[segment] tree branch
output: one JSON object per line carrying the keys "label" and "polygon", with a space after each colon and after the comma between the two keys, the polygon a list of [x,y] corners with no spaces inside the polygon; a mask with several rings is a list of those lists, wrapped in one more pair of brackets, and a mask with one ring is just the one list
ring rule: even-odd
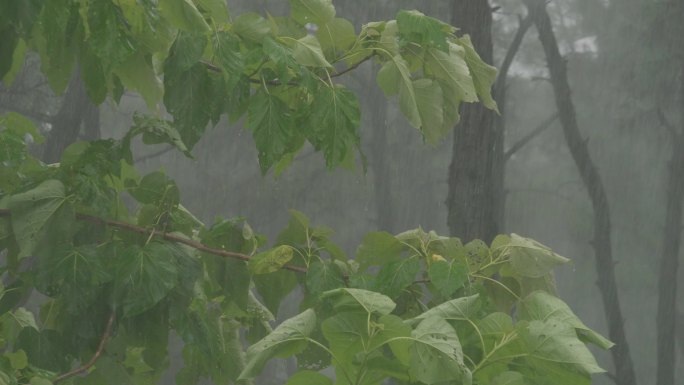
{"label": "tree branch", "polygon": [[555,120],[559,117],[559,113],[556,112],[538,125],[537,127],[514,144],[505,152],[504,157],[504,161],[508,161],[512,156],[512,155],[518,151],[527,144],[533,139],[540,134],[550,127]]}
{"label": "tree branch", "polygon": [[[370,54],[362,59],[358,62],[351,66],[343,70],[334,72],[330,74],[330,77],[333,78],[341,76],[355,69],[365,62],[371,59],[375,54]],[[222,72],[222,69],[214,64],[205,61],[201,61],[210,71],[217,72]],[[276,79],[264,82],[268,85],[277,86],[283,85],[284,83]],[[256,84],[262,84],[262,79],[257,79],[249,78],[249,81]],[[285,84],[293,86],[299,85],[299,83],[292,81]]]}
{"label": "tree branch", "polygon": [[51,383],[55,384],[86,371],[95,364],[103,352],[107,342],[111,334],[115,317],[115,313],[113,310],[110,315],[106,326],[101,338],[97,349],[89,361],[85,364],[79,367],[68,372],[62,374],[55,378]]}
{"label": "tree branch", "polygon": [[[223,257],[233,258],[245,261],[249,261],[252,257],[248,255],[210,247],[196,241],[173,234],[146,228],[120,221],[110,220],[86,214],[76,213],[76,219],[93,223],[107,226],[145,235],[152,237],[158,237],[172,242],[179,243],[189,246],[197,250]],[[302,273],[306,273],[307,269],[303,267],[290,265],[283,265],[283,269]],[[0,209],[0,217],[10,217],[12,212],[8,209]]]}
{"label": "tree branch", "polygon": [[496,101],[500,100],[502,95],[505,91],[506,83],[506,79],[514,58],[519,50],[523,39],[526,33],[532,25],[532,19],[528,14],[524,19],[519,17],[519,26],[515,36],[509,46],[503,61],[502,61],[495,87]]}

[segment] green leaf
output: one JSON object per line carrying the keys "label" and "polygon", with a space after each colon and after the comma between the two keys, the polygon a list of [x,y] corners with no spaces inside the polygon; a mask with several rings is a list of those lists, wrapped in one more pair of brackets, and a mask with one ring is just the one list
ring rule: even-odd
{"label": "green leaf", "polygon": [[294,40],[293,55],[296,61],[304,66],[315,67],[333,67],[326,59],[321,48],[321,46],[317,38],[312,35],[307,35],[299,39]]}
{"label": "green leaf", "polygon": [[98,250],[95,245],[84,245],[64,250],[59,250],[49,254],[40,260],[40,268],[38,276],[40,280],[40,286],[46,285],[54,285],[58,286],[65,285],[77,290],[84,288],[90,288],[103,283],[109,281],[112,277],[105,265],[105,261],[102,250]]}
{"label": "green leaf", "polygon": [[431,282],[437,290],[440,295],[445,298],[449,298],[454,292],[462,287],[468,280],[468,267],[463,261],[457,260],[445,261],[447,260],[440,260],[430,263],[429,276]]}
{"label": "green leaf", "polygon": [[341,18],[335,18],[324,24],[320,25],[316,35],[323,51],[327,53],[329,51],[333,58],[337,58],[337,53],[348,51],[353,46],[357,39],[357,37],[354,26],[349,20]]}
{"label": "green leaf", "polygon": [[407,11],[403,10],[397,13],[396,19],[400,35],[410,41],[415,42],[422,46],[433,46],[442,51],[448,52],[448,43],[447,39],[453,32],[453,27],[437,19],[427,16],[416,10]]}
{"label": "green leaf", "polygon": [[136,135],[141,132],[143,139],[143,143],[148,144],[152,144],[167,143],[175,147],[189,157],[193,158],[187,147],[183,142],[179,132],[168,121],[149,116],[141,115],[136,113],[133,117],[133,126],[128,135]]}
{"label": "green leaf", "polygon": [[485,106],[491,109],[498,111],[496,102],[491,95],[491,89],[497,75],[497,71],[495,67],[488,64],[483,61],[475,50],[469,36],[466,35],[458,40],[465,50],[464,57],[470,71],[476,91]]}
{"label": "green leaf", "polygon": [[189,32],[205,32],[210,30],[209,26],[206,22],[204,18],[191,0],[159,0],[159,8],[162,15],[176,28]]}
{"label": "green leaf", "polygon": [[309,265],[306,275],[306,286],[309,292],[315,295],[317,295],[326,291],[344,287],[345,285],[344,277],[339,266],[331,261],[315,261]]}
{"label": "green leaf", "polygon": [[306,346],[308,342],[308,337],[314,330],[316,323],[316,316],[313,310],[309,309],[298,315],[283,322],[266,337],[249,347],[247,351],[245,367],[239,377],[240,381],[254,378],[260,373],[267,361],[273,357],[288,357],[302,351]]}
{"label": "green leaf", "polygon": [[429,309],[412,320],[414,321],[423,320],[431,318],[438,318],[448,320],[464,320],[471,319],[479,309],[478,294],[470,296],[459,298],[448,301]]}
{"label": "green leaf", "polygon": [[32,366],[55,372],[61,372],[69,369],[69,362],[68,358],[64,353],[65,342],[57,331],[53,330],[45,329],[40,332],[32,328],[24,328],[20,333],[15,344],[14,349],[20,349],[25,351],[29,362]]}
{"label": "green leaf", "polygon": [[20,248],[19,258],[25,257],[33,253],[38,243],[44,234],[47,227],[49,227],[51,219],[57,216],[58,210],[63,210],[66,201],[64,184],[57,180],[51,179],[43,182],[35,188],[25,192],[17,194],[11,197],[8,205],[12,213],[12,227],[18,244]]}
{"label": "green leaf", "polygon": [[380,70],[376,80],[387,96],[390,96],[398,93],[400,110],[405,116],[413,127],[420,129],[423,125],[418,108],[418,103],[407,62],[402,57],[397,55],[386,62]]}
{"label": "green leaf", "polygon": [[261,16],[252,12],[247,12],[239,15],[235,18],[233,26],[233,32],[246,39],[258,42],[263,40],[268,35],[271,33],[271,27],[267,20],[266,20]]}
{"label": "green leaf", "polygon": [[555,253],[549,248],[534,240],[522,237],[516,234],[511,234],[511,239],[509,244],[502,248],[501,255],[510,257],[511,266],[514,271],[524,277],[531,277],[536,278],[544,276],[551,271],[555,266],[569,262],[569,260]]}
{"label": "green leaf", "polygon": [[133,55],[128,56],[126,60],[114,69],[114,72],[119,78],[125,87],[139,92],[150,110],[154,110],[157,103],[161,99],[163,91],[161,81],[154,72],[151,61],[146,59],[139,51]]}
{"label": "green leaf", "polygon": [[11,367],[16,370],[22,370],[28,366],[28,358],[25,352],[21,349],[15,352],[8,352],[4,353],[4,357],[6,357],[9,359]]}
{"label": "green leaf", "polygon": [[137,186],[128,189],[129,193],[138,201],[142,203],[169,206],[174,206],[178,204],[179,200],[179,192],[178,188],[173,180],[169,178],[162,172],[157,171],[147,174],[142,178]]}
{"label": "green leaf", "polygon": [[336,12],[332,0],[289,0],[290,5],[291,17],[300,24],[304,25],[308,23],[313,23],[320,26],[329,22],[334,19]]}
{"label": "green leaf", "polygon": [[53,385],[53,382],[46,378],[41,377],[37,376],[33,376],[35,377],[32,377],[29,383],[31,385]]}
{"label": "green leaf", "polygon": [[412,333],[413,339],[410,350],[411,355],[409,372],[412,380],[419,381],[428,385],[447,382],[454,382],[466,385],[471,385],[471,373],[463,362],[463,352],[456,332],[445,320],[435,317],[430,317],[421,321]]}
{"label": "green leaf", "polygon": [[227,6],[225,0],[197,0],[198,5],[201,7],[210,18],[219,23],[225,23],[229,22],[229,14]]}
{"label": "green leaf", "polygon": [[298,280],[293,271],[280,270],[270,274],[256,275],[252,277],[259,294],[263,299],[264,303],[273,314],[278,314],[279,307],[282,300],[298,286]]}
{"label": "green leaf", "polygon": [[[124,67],[132,67],[143,64],[138,60],[131,62],[128,58],[136,52],[136,41],[129,36],[128,27],[124,19],[119,16],[120,12],[119,8],[112,2],[106,1],[88,2],[87,13],[87,25],[85,34],[91,51],[100,59],[105,73],[119,67],[123,64]],[[148,77],[142,76],[137,80],[148,82],[153,80]],[[136,55],[142,57],[142,52],[138,51]]]}
{"label": "green leaf", "polygon": [[521,373],[513,371],[506,371],[494,377],[492,381],[492,385],[527,385]]}
{"label": "green leaf", "polygon": [[542,291],[536,291],[524,298],[519,307],[519,316],[521,320],[526,320],[531,321],[536,320],[548,322],[557,321],[567,324],[575,328],[580,337],[604,349],[610,349],[614,344],[599,334],[587,327],[572,311],[567,304],[560,299]]}
{"label": "green leaf", "polygon": [[422,123],[421,127],[421,131],[426,141],[430,144],[435,145],[446,136],[452,127],[444,124],[444,114],[443,109],[452,107],[443,105],[444,99],[442,89],[437,82],[427,79],[419,79],[412,82],[416,98],[418,112]]}
{"label": "green leaf", "polygon": [[420,262],[417,258],[411,257],[398,260],[390,263],[383,266],[378,273],[375,281],[374,290],[384,294],[392,298],[398,298],[403,291],[412,284],[421,268]]}
{"label": "green leaf", "polygon": [[467,63],[464,57],[465,53],[464,47],[451,43],[448,51],[444,52],[434,48],[426,50],[425,61],[425,70],[427,75],[437,80],[446,87],[445,91],[452,91],[451,99],[457,101],[474,102],[478,100],[476,88]]}
{"label": "green leaf", "polygon": [[526,360],[540,371],[549,370],[559,370],[553,366],[565,367],[570,371],[577,370],[585,375],[604,372],[598,365],[592,354],[584,344],[577,337],[575,330],[571,325],[553,320],[545,321],[539,321],[535,320],[520,328],[520,335],[525,344],[528,356]]}
{"label": "green leaf", "polygon": [[260,90],[250,98],[248,110],[247,126],[252,130],[255,143],[258,151],[259,163],[262,174],[266,173],[269,168],[294,148],[299,139],[301,134],[294,129],[291,114],[287,105],[274,95]]}
{"label": "green leaf", "polygon": [[289,378],[285,385],[333,385],[333,380],[320,373],[309,370],[303,370],[296,373]]}
{"label": "green leaf", "polygon": [[405,246],[395,238],[392,234],[385,232],[370,232],[365,235],[362,242],[356,250],[356,260],[359,264],[359,270],[364,271],[370,266],[381,266],[400,259]]}
{"label": "green leaf", "polygon": [[115,250],[116,266],[116,285],[123,303],[124,315],[128,317],[141,313],[151,308],[164,298],[172,289],[178,285],[180,273],[176,260],[188,257],[177,245],[152,241],[144,247],[133,245],[126,247],[120,247]]}
{"label": "green leaf", "polygon": [[333,87],[322,87],[314,96],[314,100],[311,106],[312,112],[309,118],[307,134],[307,139],[314,145],[315,149],[323,152],[329,170],[343,162],[350,152],[359,147],[360,140],[358,130],[360,123],[360,109],[356,95],[340,84]]}
{"label": "green leaf", "polygon": [[12,84],[17,75],[22,68],[25,60],[27,46],[25,41],[20,38],[17,42],[11,54],[11,63],[4,74],[2,70],[0,70],[0,77],[3,84],[7,87],[11,87]]}
{"label": "green leaf", "polygon": [[291,246],[285,245],[281,245],[267,251],[257,254],[250,259],[248,263],[249,270],[254,274],[266,274],[275,272],[279,270],[293,258],[294,254],[294,250]]}
{"label": "green leaf", "polygon": [[322,298],[330,298],[333,302],[335,309],[342,311],[354,311],[363,310],[368,313],[378,313],[382,315],[389,314],[397,305],[388,297],[379,293],[361,289],[345,288],[340,288],[323,293]]}

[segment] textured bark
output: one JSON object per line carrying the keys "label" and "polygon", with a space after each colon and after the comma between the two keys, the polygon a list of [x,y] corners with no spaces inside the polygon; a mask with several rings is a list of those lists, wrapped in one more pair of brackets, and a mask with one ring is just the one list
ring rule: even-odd
{"label": "textured bark", "polygon": [[[454,130],[452,159],[449,170],[447,205],[447,221],[451,235],[459,237],[465,242],[475,239],[481,239],[487,242],[491,241],[500,230],[503,204],[503,133],[495,127],[495,119],[496,113],[486,108],[480,103],[465,104],[461,108],[461,120]],[[491,31],[492,18],[490,5],[487,0],[454,0],[452,23],[459,28],[461,33],[469,34],[475,48],[485,62],[492,63],[492,55],[493,47]]]}
{"label": "textured bark", "polygon": [[[81,131],[81,123],[84,122],[88,125],[93,125],[86,129],[86,134],[91,140],[99,136],[99,114],[98,107],[91,102],[87,95],[83,81],[79,71],[76,71],[70,81],[62,102],[60,109],[52,121],[52,129],[48,138],[42,157],[44,162],[51,163],[58,162],[64,149],[69,145],[76,141]],[[97,130],[97,134],[93,133]]]}
{"label": "textured bark", "polygon": [[618,296],[611,242],[611,227],[609,206],[603,182],[592,159],[586,142],[582,137],[577,124],[575,110],[568,81],[566,63],[559,50],[544,0],[524,0],[539,34],[539,39],[544,50],[554,91],[559,117],[567,144],[591,200],[594,214],[594,238],[591,243],[595,251],[595,258],[598,277],[598,286],[603,300],[610,338],[616,345],[611,351],[614,360],[616,382],[620,385],[634,385],[636,382],[633,365],[625,332],[621,308]]}

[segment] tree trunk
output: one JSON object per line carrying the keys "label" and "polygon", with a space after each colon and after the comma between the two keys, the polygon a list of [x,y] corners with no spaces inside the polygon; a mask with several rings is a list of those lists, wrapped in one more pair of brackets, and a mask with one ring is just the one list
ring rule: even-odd
{"label": "tree trunk", "polygon": [[[657,385],[674,385],[676,355],[675,346],[675,336],[677,336],[676,317],[677,274],[679,259],[681,239],[684,190],[684,129],[677,131],[671,126],[673,138],[672,142],[673,148],[669,168],[666,202],[666,211],[663,244],[663,252],[658,283],[658,304],[656,320],[657,324]],[[684,61],[683,59],[680,73],[681,85],[680,96],[684,114]],[[684,15],[684,0],[680,5],[681,11]],[[682,125],[684,125],[684,116],[682,116]]]}
{"label": "tree trunk", "polygon": [[620,385],[635,385],[635,374],[624,328],[624,324],[618,295],[612,255],[610,215],[608,202],[603,182],[591,157],[586,142],[582,137],[578,127],[567,76],[566,62],[560,53],[544,0],[524,0],[538,32],[539,38],[545,53],[560,119],[566,141],[592,203],[594,215],[594,237],[592,245],[594,249],[598,279],[598,285],[603,301],[610,339],[617,344],[612,350],[616,373],[616,383]]}
{"label": "tree trunk", "polygon": [[80,72],[77,70],[70,81],[62,102],[60,109],[52,121],[52,128],[45,147],[42,158],[47,163],[54,163],[59,161],[62,153],[65,148],[76,141],[81,130],[81,123],[84,122],[89,125],[94,125],[86,128],[86,135],[90,138],[99,137],[99,112],[98,107],[93,104],[88,97],[85,88]]}
{"label": "tree trunk", "polygon": [[[461,105],[461,119],[454,132],[452,158],[449,170],[447,205],[447,221],[451,235],[459,237],[465,242],[475,239],[481,239],[488,243],[498,234],[501,224],[503,201],[503,133],[495,127],[495,113],[479,103]],[[491,9],[487,0],[454,0],[452,22],[465,34],[469,34],[476,50],[485,62],[492,63],[492,55],[493,47],[491,31],[492,18]]]}

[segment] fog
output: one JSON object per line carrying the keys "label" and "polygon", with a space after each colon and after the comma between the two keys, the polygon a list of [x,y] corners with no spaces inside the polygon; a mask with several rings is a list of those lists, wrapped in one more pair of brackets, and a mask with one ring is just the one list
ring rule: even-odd
{"label": "fog", "polygon": [[[668,187],[684,175],[670,175],[673,154],[684,151],[684,87],[683,2],[640,0],[551,0],[547,8],[561,53],[565,59],[578,128],[607,193],[613,265],[624,326],[638,384],[656,384],[658,284],[663,280],[684,280],[683,272],[675,270],[665,277],[661,271],[669,209]],[[450,170],[455,148],[453,133],[435,147],[423,142],[419,132],[410,127],[393,100],[387,100],[375,83],[373,63],[366,63],[340,80],[359,95],[362,114],[362,150],[367,159],[367,169],[358,158],[356,169],[327,170],[322,155],[307,145],[284,173],[261,175],[252,136],[240,120],[232,124],[226,119],[208,130],[193,150],[194,160],[164,146],[135,143],[134,158],[141,173],[163,169],[177,181],[184,206],[208,224],[216,217],[244,217],[255,230],[273,240],[289,219],[288,209],[300,210],[315,223],[336,229],[335,239],[351,257],[364,234],[378,229],[396,233],[416,227],[461,237],[448,226]],[[554,86],[535,25],[528,27],[506,77],[505,100],[492,130],[503,129],[503,154],[514,148],[502,161],[503,183],[496,188],[503,202],[496,224],[498,233],[515,233],[538,240],[573,262],[556,270],[558,293],[588,326],[608,336],[609,330],[597,272],[595,240],[596,210],[565,136],[554,93]],[[25,112],[46,131],[60,129],[52,123],[64,99],[53,95],[39,74],[37,61],[30,61],[11,88],[0,87],[0,111]],[[415,9],[458,26],[454,13],[468,9],[459,1],[368,0],[363,2],[334,1],[339,15],[352,21],[358,31],[364,22],[393,18],[398,9]],[[499,68],[528,9],[521,0],[491,0],[493,64]],[[126,93],[119,104],[107,100],[98,110],[99,136],[121,138],[131,125],[133,112],[146,108],[142,97]],[[676,384],[684,379],[684,292],[679,284],[676,314]],[[286,1],[230,0],[229,7],[234,14],[249,11],[279,15],[287,13]],[[615,374],[611,352],[594,350],[602,367]],[[263,384],[282,384],[283,374],[265,376]],[[609,375],[596,375],[595,384],[614,384]],[[292,315],[297,309],[285,303],[280,318]],[[282,361],[271,369],[277,373],[289,364]],[[681,218],[675,218],[676,227],[681,231]]]}

